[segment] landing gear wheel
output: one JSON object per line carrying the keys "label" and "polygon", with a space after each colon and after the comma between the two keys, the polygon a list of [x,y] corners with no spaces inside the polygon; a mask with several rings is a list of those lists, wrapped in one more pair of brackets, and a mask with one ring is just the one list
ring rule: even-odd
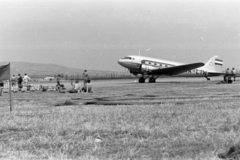
{"label": "landing gear wheel", "polygon": [[210,81],[210,78],[207,78],[208,81]]}
{"label": "landing gear wheel", "polygon": [[156,81],[157,80],[153,77],[150,77],[149,79],[149,83],[155,83]]}
{"label": "landing gear wheel", "polygon": [[139,83],[145,83],[145,79],[142,77],[140,78],[139,79]]}

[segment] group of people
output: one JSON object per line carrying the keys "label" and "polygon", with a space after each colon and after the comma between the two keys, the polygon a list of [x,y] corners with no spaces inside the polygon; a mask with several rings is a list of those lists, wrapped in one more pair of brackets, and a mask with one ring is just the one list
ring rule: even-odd
{"label": "group of people", "polygon": [[[83,77],[83,86],[81,89],[81,84],[80,84],[78,79],[76,79],[74,84],[72,84],[72,88],[70,90],[66,91],[70,93],[87,92],[93,92],[93,89],[91,84],[90,83],[91,81],[89,76],[86,69],[85,71],[84,69],[83,75],[82,73]],[[64,91],[62,89],[63,85],[60,84],[60,75],[58,75],[56,81],[57,79],[57,83],[56,87],[59,92],[64,93],[66,92]]]}
{"label": "group of people", "polygon": [[[81,84],[80,84],[78,79],[76,79],[74,84],[72,84],[72,88],[70,90],[66,91],[63,84],[60,83],[61,78],[60,77],[62,76],[58,75],[56,78],[57,84],[55,90],[56,90],[63,93],[67,92],[71,93],[86,92],[93,92],[93,88],[91,84],[90,85],[91,80],[87,72],[87,70],[84,70],[83,74],[83,88]],[[18,88],[19,91],[23,91],[24,87],[31,88],[28,86],[32,86],[29,83],[29,82],[31,79],[25,72],[25,74],[22,78],[21,74],[18,74],[18,76],[13,75],[11,78],[11,84],[10,82],[11,87],[16,88]],[[42,87],[42,91],[44,91],[44,87]],[[0,84],[1,85],[4,85],[4,83],[2,84]],[[3,86],[2,87],[0,86],[0,88],[3,88]]]}
{"label": "group of people", "polygon": [[3,92],[4,86],[4,85],[8,84],[12,86],[10,87],[17,88],[18,88],[19,91],[21,91],[24,85],[25,86],[27,87],[29,85],[28,82],[30,81],[30,77],[25,73],[25,74],[22,78],[21,74],[18,74],[17,78],[14,74],[11,78],[10,81],[11,82],[5,83],[3,82],[5,81],[0,82],[0,95],[1,97]]}
{"label": "group of people", "polygon": [[231,80],[232,76],[234,81],[236,80],[236,72],[235,68],[231,68],[233,69],[231,71],[228,67],[225,72],[224,79],[224,81],[228,83],[228,82],[233,80]]}
{"label": "group of people", "polygon": [[30,78],[27,74],[26,72],[25,74],[22,78],[21,74],[18,74],[17,78],[14,74],[11,78],[11,81],[12,87],[18,87],[20,89],[24,86],[22,85],[27,86],[28,86],[30,79]]}

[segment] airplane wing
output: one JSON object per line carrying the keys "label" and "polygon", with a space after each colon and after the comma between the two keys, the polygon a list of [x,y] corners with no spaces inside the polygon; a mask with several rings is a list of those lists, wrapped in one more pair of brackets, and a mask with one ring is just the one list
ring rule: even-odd
{"label": "airplane wing", "polygon": [[171,75],[175,75],[189,71],[203,66],[206,64],[203,63],[191,63],[193,64],[188,64],[176,66],[173,67],[154,69],[149,72],[152,74],[156,74]]}

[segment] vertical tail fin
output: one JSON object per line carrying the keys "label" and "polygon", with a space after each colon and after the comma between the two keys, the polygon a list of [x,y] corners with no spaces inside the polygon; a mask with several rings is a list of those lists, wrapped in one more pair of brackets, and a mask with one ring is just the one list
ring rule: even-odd
{"label": "vertical tail fin", "polygon": [[213,57],[202,67],[208,70],[211,70],[217,72],[221,72],[223,71],[222,67],[223,65],[223,61],[219,56],[215,56]]}

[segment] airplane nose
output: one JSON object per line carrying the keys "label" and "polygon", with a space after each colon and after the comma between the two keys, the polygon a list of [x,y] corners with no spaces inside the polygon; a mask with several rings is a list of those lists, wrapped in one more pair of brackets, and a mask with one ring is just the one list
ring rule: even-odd
{"label": "airplane nose", "polygon": [[122,59],[119,59],[118,62],[122,67],[124,63]]}
{"label": "airplane nose", "polygon": [[133,63],[128,59],[119,59],[118,62],[120,65],[128,69],[136,69],[137,67],[137,63]]}

